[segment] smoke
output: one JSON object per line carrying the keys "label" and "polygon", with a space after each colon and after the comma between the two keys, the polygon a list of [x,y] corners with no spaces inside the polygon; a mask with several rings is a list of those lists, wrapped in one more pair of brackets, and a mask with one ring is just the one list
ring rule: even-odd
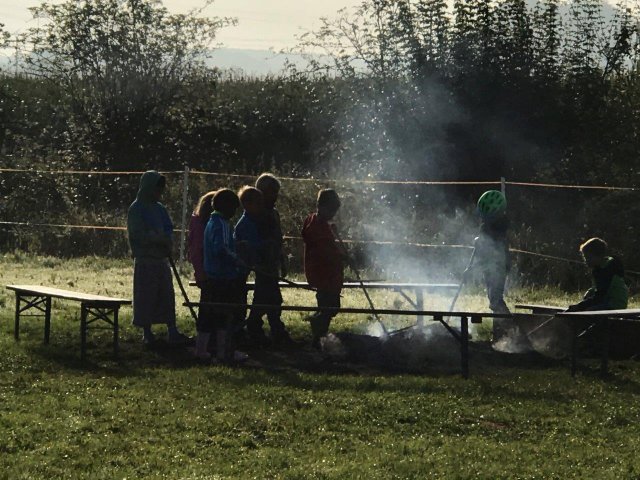
{"label": "smoke", "polygon": [[[535,351],[545,356],[552,358],[559,359],[567,357],[570,353],[571,349],[571,340],[573,337],[573,332],[568,322],[563,319],[555,318],[549,321],[549,317],[539,316],[532,316],[531,320],[523,321],[523,328],[527,327],[529,332],[528,337],[532,347]],[[540,328],[536,328],[541,326],[545,321],[546,323]]]}
{"label": "smoke", "polygon": [[533,348],[527,337],[519,327],[511,328],[495,342],[494,342],[492,346],[494,350],[505,353],[520,354],[531,352]]}
{"label": "smoke", "polygon": [[[451,282],[458,278],[468,257],[466,250],[445,248],[446,244],[470,244],[477,229],[473,201],[481,192],[481,186],[472,190],[428,185],[346,184],[338,190],[343,200],[343,208],[337,220],[345,237],[363,239],[369,243],[353,252],[361,266],[365,266],[374,276],[398,282]],[[423,82],[419,86],[406,81],[391,81],[385,84],[362,80],[362,89],[352,92],[353,101],[346,105],[337,128],[342,147],[333,157],[330,175],[337,178],[349,178],[412,181],[454,180],[461,174],[458,170],[459,164],[453,156],[451,133],[453,126],[470,121],[454,100],[451,93],[435,82]],[[439,249],[416,246],[401,246],[402,243],[439,245]]]}
{"label": "smoke", "polygon": [[512,327],[492,345],[495,350],[503,353],[522,354],[535,352],[549,358],[560,359],[569,355],[571,347],[572,329],[566,320],[556,318],[551,319],[547,316],[532,315],[530,316],[519,316],[517,322],[512,322]]}

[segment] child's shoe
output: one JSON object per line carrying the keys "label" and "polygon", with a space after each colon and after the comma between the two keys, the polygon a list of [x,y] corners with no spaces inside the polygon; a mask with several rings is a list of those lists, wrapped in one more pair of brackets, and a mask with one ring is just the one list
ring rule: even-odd
{"label": "child's shoe", "polygon": [[145,332],[143,335],[143,345],[146,347],[152,347],[155,343],[156,339],[153,333],[148,332],[150,333]]}
{"label": "child's shoe", "polygon": [[232,359],[231,360],[235,363],[242,363],[248,360],[250,356],[243,352],[239,351],[234,351],[232,355]]}
{"label": "child's shoe", "polygon": [[192,343],[192,339],[189,337],[179,332],[174,332],[176,333],[170,333],[168,339],[168,343],[171,345],[188,345]]}

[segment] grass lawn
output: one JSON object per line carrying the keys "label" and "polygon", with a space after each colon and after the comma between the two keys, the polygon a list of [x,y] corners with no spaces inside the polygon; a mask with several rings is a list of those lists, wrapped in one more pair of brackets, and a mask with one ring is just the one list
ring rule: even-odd
{"label": "grass lawn", "polygon": [[[55,478],[167,478],[171,479],[250,478],[298,478],[341,479],[407,478],[640,479],[640,362],[613,362],[611,379],[604,381],[587,369],[572,380],[566,363],[535,365],[505,363],[473,366],[469,381],[456,374],[400,374],[379,370],[350,369],[321,364],[316,368],[300,368],[281,362],[274,368],[200,366],[192,363],[185,352],[168,350],[150,351],[142,349],[139,332],[130,326],[130,308],[122,310],[121,355],[117,361],[111,357],[108,332],[91,333],[87,362],[79,363],[79,305],[54,301],[51,344],[42,346],[42,321],[23,319],[20,342],[13,341],[13,293],[2,289],[0,298],[0,479]],[[0,258],[1,283],[32,283],[130,298],[131,268],[129,262],[91,258],[68,260],[8,254]],[[522,301],[566,304],[570,297],[551,290],[514,290],[507,302]],[[368,322],[360,316],[340,316],[331,329],[362,331]],[[295,339],[308,340],[307,325],[298,313],[284,315]],[[485,309],[483,297],[478,293],[461,297],[460,308]],[[306,293],[286,291],[285,302],[312,304],[314,298]],[[400,307],[406,304],[388,293],[374,296],[376,304]],[[179,307],[180,325],[187,333],[195,333],[186,309]],[[344,306],[364,306],[364,299],[356,292],[347,293]],[[448,297],[431,297],[427,305],[445,309]],[[406,319],[389,319],[399,325]]]}

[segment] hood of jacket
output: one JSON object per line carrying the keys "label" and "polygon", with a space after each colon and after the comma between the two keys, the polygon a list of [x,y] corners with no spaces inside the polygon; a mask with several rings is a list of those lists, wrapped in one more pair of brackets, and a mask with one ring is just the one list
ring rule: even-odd
{"label": "hood of jacket", "polygon": [[154,170],[150,170],[145,172],[141,177],[138,191],[136,198],[138,201],[145,202],[150,202],[155,201],[154,197],[154,193],[159,181],[163,176],[159,172]]}

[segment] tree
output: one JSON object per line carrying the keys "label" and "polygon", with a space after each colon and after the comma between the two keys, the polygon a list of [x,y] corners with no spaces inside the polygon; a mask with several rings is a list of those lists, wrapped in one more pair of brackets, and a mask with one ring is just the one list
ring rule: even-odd
{"label": "tree", "polygon": [[446,0],[421,0],[416,6],[416,18],[418,33],[421,37],[425,56],[425,73],[430,76],[436,74],[444,75],[448,61],[449,53],[450,29],[450,21],[448,13]]}
{"label": "tree", "polygon": [[[208,18],[199,16],[202,9],[183,15],[173,15],[156,0],[68,0],[61,4],[45,2],[31,9],[33,16],[47,21],[40,26],[29,29],[22,39],[26,52],[25,60],[27,72],[62,86],[66,96],[65,103],[70,121],[68,133],[71,148],[75,151],[81,146],[99,162],[93,165],[102,168],[129,164],[142,156],[158,164],[166,154],[179,154],[172,145],[167,145],[164,127],[172,104],[179,95],[186,80],[203,68],[205,58],[220,28],[233,24],[235,20],[228,18]],[[213,0],[207,0],[203,6],[209,6]]]}
{"label": "tree", "polygon": [[0,24],[0,48],[3,48],[7,46],[10,38],[10,34],[4,30],[5,25],[1,23]]}

